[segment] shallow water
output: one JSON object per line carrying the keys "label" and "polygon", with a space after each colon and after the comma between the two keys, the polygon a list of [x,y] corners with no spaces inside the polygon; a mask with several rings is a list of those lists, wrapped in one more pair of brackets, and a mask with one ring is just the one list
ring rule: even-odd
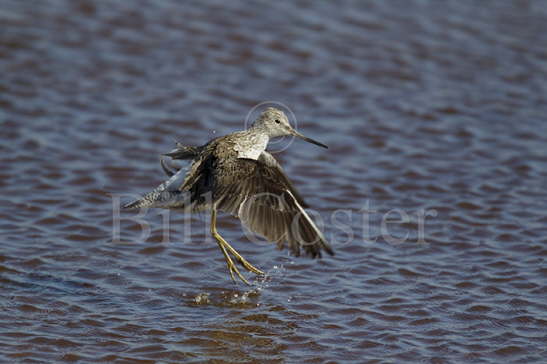
{"label": "shallow water", "polygon": [[[2,234],[0,256],[0,362],[193,362],[320,363],[326,362],[541,363],[547,356],[547,213],[547,99],[547,7],[543,1],[453,1],[285,2],[281,3],[145,1],[3,0],[0,12],[0,227]],[[266,243],[249,243],[237,220],[223,216],[219,231],[250,261],[268,273],[248,287],[231,283],[221,253],[208,235],[207,218],[152,210],[138,222],[135,213],[123,213],[118,230],[113,206],[157,185],[163,178],[158,155],[171,149],[175,139],[192,145],[244,127],[244,119],[253,106],[264,100],[282,102],[294,112],[299,130],[331,146],[328,151],[297,141],[277,155],[309,204],[320,214],[337,254],[318,261],[291,257]]]}

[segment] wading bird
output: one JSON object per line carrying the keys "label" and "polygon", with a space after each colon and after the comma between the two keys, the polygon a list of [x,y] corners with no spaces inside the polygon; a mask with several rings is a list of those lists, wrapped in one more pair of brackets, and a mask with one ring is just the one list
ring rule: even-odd
{"label": "wading bird", "polygon": [[165,155],[175,159],[192,161],[189,171],[185,174],[183,169],[173,169],[162,159],[161,164],[164,171],[170,178],[140,199],[125,205],[125,209],[146,208],[152,207],[183,210],[192,212],[211,211],[210,230],[225,258],[231,277],[235,281],[234,272],[244,282],[249,284],[234,263],[232,257],[247,270],[256,274],[264,273],[252,265],[235,250],[218,232],[216,226],[217,211],[223,211],[238,217],[249,230],[263,236],[268,240],[277,244],[280,249],[287,243],[292,254],[299,257],[301,250],[313,258],[320,257],[322,250],[333,256],[333,251],[321,232],[304,209],[308,207],[286,175],[277,160],[265,150],[271,137],[293,136],[327,149],[326,145],[304,136],[292,128],[285,114],[279,109],[269,107],[262,112],[249,129],[213,139],[203,146],[194,147],[177,144],[176,148]]}

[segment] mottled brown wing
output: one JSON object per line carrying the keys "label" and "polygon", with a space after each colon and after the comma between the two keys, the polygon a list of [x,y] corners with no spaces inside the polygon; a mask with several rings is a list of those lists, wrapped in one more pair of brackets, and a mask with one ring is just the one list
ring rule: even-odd
{"label": "mottled brown wing", "polygon": [[[301,249],[312,257],[320,257],[322,249],[333,256],[333,251],[320,231],[304,209],[305,203],[285,174],[277,161],[269,153],[265,152],[257,160],[243,159],[237,160],[238,178],[230,180],[221,178],[215,185],[215,204],[217,208],[237,216],[248,229],[263,236],[270,241],[275,242],[281,248],[287,243],[292,255],[299,256]],[[224,172],[217,169],[216,173]]]}

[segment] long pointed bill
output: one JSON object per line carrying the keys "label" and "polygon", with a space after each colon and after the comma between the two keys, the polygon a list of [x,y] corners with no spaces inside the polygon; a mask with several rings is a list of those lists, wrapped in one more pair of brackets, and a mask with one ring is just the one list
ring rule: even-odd
{"label": "long pointed bill", "polygon": [[324,144],[310,138],[306,137],[303,135],[293,130],[292,129],[292,134],[297,137],[305,141],[316,145],[324,148],[328,149],[328,146]]}

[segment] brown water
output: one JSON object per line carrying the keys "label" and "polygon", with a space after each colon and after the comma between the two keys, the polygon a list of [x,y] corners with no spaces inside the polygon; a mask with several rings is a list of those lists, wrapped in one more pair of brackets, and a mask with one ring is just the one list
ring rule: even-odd
{"label": "brown water", "polygon": [[[547,353],[547,4],[543,1],[382,1],[208,2],[150,1],[2,0],[0,8],[0,230],[0,362],[178,362],[321,363],[325,362],[544,363]],[[111,194],[145,192],[163,180],[158,154],[169,150],[177,139],[192,145],[244,127],[245,115],[261,100],[281,101],[294,111],[301,131],[330,145],[328,152],[297,140],[278,156],[304,196],[324,220],[325,230],[338,255],[318,261],[291,257],[266,243],[249,244],[237,220],[223,216],[220,231],[242,254],[268,274],[248,287],[231,283],[220,251],[208,235],[206,217],[193,216],[189,230],[182,215],[153,210],[144,217],[152,230],[147,238],[132,212],[123,214],[117,237]],[[381,224],[387,213],[394,222]]]}

